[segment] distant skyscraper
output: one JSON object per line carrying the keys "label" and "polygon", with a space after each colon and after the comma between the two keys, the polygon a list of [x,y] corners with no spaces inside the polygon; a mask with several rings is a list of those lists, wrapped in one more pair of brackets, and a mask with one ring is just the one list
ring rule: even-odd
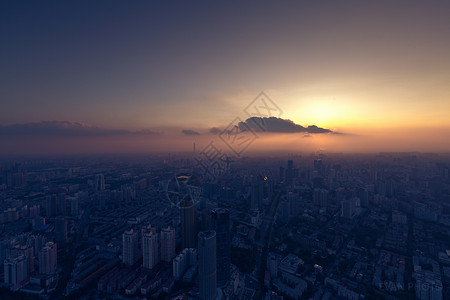
{"label": "distant skyscraper", "polygon": [[293,182],[294,175],[293,160],[288,160],[287,165],[286,174],[286,182],[290,184]]}
{"label": "distant skyscraper", "polygon": [[20,283],[28,277],[27,266],[27,261],[25,256],[21,255],[14,258],[9,258],[4,261],[4,283],[14,285]]}
{"label": "distant skyscraper", "polygon": [[216,232],[216,239],[217,261],[217,281],[218,285],[222,286],[227,283],[230,278],[230,271],[231,257],[230,253],[231,247],[230,224],[230,214],[228,209],[219,208],[212,211],[213,224],[213,228]]}
{"label": "distant skyscraper", "polygon": [[96,176],[95,174],[94,184],[94,188],[98,191],[104,190],[105,189],[105,185],[104,176],[103,174],[97,174]]}
{"label": "distant skyscraper", "polygon": [[314,205],[316,205],[322,207],[327,207],[328,203],[328,191],[324,189],[316,188],[315,190],[314,188],[313,199]]}
{"label": "distant skyscraper", "polygon": [[156,266],[159,261],[159,252],[158,235],[155,229],[150,226],[142,230],[142,240],[143,262],[143,267],[148,269],[152,269]]}
{"label": "distant skyscraper", "polygon": [[320,159],[315,159],[314,162],[314,170],[320,173],[322,170],[322,165],[323,167],[322,160]]}
{"label": "distant skyscraper", "polygon": [[279,178],[280,182],[284,182],[285,180],[285,168],[281,166],[280,165]]}
{"label": "distant skyscraper", "polygon": [[138,259],[138,237],[137,232],[136,232],[133,229],[125,231],[122,237],[123,247],[123,263],[127,265],[132,265],[136,263]]}
{"label": "distant skyscraper", "polygon": [[205,300],[212,300],[216,298],[217,286],[217,279],[216,256],[216,231],[203,231],[198,234],[198,242],[199,264],[199,277],[200,299]]}
{"label": "distant skyscraper", "polygon": [[363,188],[358,188],[357,195],[360,200],[360,205],[363,207],[367,207],[369,202],[369,195],[367,189]]}
{"label": "distant skyscraper", "polygon": [[167,262],[171,262],[172,260],[175,256],[175,230],[169,226],[170,227],[164,228],[161,231],[161,260]]}
{"label": "distant skyscraper", "polygon": [[347,199],[343,199],[341,203],[341,213],[342,217],[347,218],[352,218],[356,210],[357,203],[358,198],[345,198]]}
{"label": "distant skyscraper", "polygon": [[47,242],[44,247],[43,247],[39,253],[39,273],[42,274],[52,274],[56,273],[57,265],[57,245],[53,242]]}
{"label": "distant skyscraper", "polygon": [[196,227],[195,210],[195,206],[191,200],[185,200],[181,203],[180,208],[181,230],[182,248],[196,248]]}

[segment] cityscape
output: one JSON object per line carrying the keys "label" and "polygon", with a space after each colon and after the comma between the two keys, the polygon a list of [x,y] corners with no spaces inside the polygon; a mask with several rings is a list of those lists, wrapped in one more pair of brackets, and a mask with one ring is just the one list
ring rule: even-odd
{"label": "cityscape", "polygon": [[0,4],[0,176],[0,299],[231,300],[377,300],[450,300],[450,118],[450,6],[449,2],[353,1],[206,2],[97,0],[93,1],[6,1]]}
{"label": "cityscape", "polygon": [[204,177],[195,162],[196,153],[169,156],[45,158],[2,163],[1,258],[4,262],[2,290],[10,296],[76,299],[82,298],[229,299],[368,299],[445,299],[449,298],[450,264],[449,234],[450,216],[449,192],[450,182],[450,156],[413,153],[386,153],[352,156],[336,153],[294,154],[284,157],[244,157],[237,159],[213,182],[202,182]]}

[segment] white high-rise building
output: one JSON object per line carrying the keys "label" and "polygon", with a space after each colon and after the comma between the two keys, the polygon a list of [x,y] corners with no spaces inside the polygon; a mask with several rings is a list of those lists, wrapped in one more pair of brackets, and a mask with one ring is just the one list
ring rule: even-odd
{"label": "white high-rise building", "polygon": [[148,269],[152,269],[159,261],[159,252],[158,235],[155,228],[149,227],[142,229],[142,240],[143,262],[143,267]]}
{"label": "white high-rise building", "polygon": [[169,226],[170,227],[164,228],[161,231],[161,260],[166,262],[170,262],[175,256],[175,230]]}
{"label": "white high-rise building", "polygon": [[176,280],[180,279],[183,275],[187,268],[197,264],[197,249],[193,248],[184,248],[173,260],[173,275]]}
{"label": "white high-rise building", "polygon": [[123,253],[122,259],[124,264],[128,265],[132,265],[136,263],[139,258],[138,249],[138,237],[137,232],[136,232],[132,229],[130,230],[125,231],[122,237],[123,247]]}
{"label": "white high-rise building", "polygon": [[10,258],[5,260],[4,265],[4,283],[14,285],[20,283],[28,277],[27,265],[27,261],[26,256],[22,255],[14,258]]}
{"label": "white high-rise building", "polygon": [[43,247],[39,253],[39,270],[40,274],[55,274],[57,270],[57,245],[53,242],[47,242],[44,247]]}

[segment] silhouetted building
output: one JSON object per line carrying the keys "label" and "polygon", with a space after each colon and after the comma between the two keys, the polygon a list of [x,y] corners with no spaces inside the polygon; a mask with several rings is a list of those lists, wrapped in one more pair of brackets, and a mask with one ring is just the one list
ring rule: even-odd
{"label": "silhouetted building", "polygon": [[314,205],[319,206],[323,208],[328,206],[328,192],[326,189],[316,188],[315,190],[314,188],[313,199]]}
{"label": "silhouetted building", "polygon": [[142,245],[143,263],[143,267],[149,269],[154,268],[159,261],[159,254],[158,235],[156,229],[149,226],[142,230]]}
{"label": "silhouetted building", "polygon": [[122,237],[123,250],[122,255],[122,259],[124,264],[128,265],[132,265],[136,263],[138,259],[138,237],[137,232],[135,232],[132,228],[131,230],[125,231]]}
{"label": "silhouetted building", "polygon": [[39,264],[39,273],[42,274],[55,274],[57,269],[57,245],[53,242],[47,242],[44,247],[43,247],[39,253],[39,258],[38,256]]}
{"label": "silhouetted building", "polygon": [[172,260],[175,256],[175,230],[170,227],[166,227],[168,228],[163,228],[161,231],[161,260],[167,262],[171,262]]}
{"label": "silhouetted building", "polygon": [[217,279],[216,256],[216,231],[203,231],[198,234],[199,273],[199,279],[200,299],[205,300],[212,300],[216,298],[217,288]]}
{"label": "silhouetted building", "polygon": [[105,189],[105,184],[104,175],[102,174],[96,174],[94,180],[94,187],[97,191],[101,191]]}
{"label": "silhouetted building", "polygon": [[195,206],[191,200],[185,200],[181,203],[180,208],[181,230],[182,248],[196,248],[196,227],[195,210]]}
{"label": "silhouetted building", "polygon": [[217,261],[216,265],[217,267],[217,281],[218,285],[222,286],[227,283],[230,278],[230,271],[231,257],[230,253],[231,247],[230,224],[230,213],[228,209],[219,208],[212,211],[213,227],[216,233],[216,239]]}

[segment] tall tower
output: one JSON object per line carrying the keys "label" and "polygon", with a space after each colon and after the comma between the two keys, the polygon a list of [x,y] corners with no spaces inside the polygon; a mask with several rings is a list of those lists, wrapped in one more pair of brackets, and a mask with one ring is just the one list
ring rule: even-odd
{"label": "tall tower", "polygon": [[182,248],[196,248],[196,236],[195,211],[195,207],[192,200],[183,200],[180,206],[181,232],[182,244]]}
{"label": "tall tower", "polygon": [[138,259],[138,239],[137,232],[136,232],[132,229],[130,230],[125,231],[122,237],[123,247],[123,263],[127,265],[133,265]]}
{"label": "tall tower", "polygon": [[56,272],[57,266],[57,245],[53,242],[47,242],[44,247],[43,247],[39,253],[39,270],[40,274],[53,274]]}
{"label": "tall tower", "polygon": [[152,269],[159,261],[159,252],[158,235],[155,229],[150,226],[142,230],[142,240],[143,262],[143,267],[148,269]]}
{"label": "tall tower", "polygon": [[203,300],[213,300],[216,298],[217,286],[217,279],[216,256],[216,231],[203,231],[198,234],[199,268],[199,277],[200,299]]}
{"label": "tall tower", "polygon": [[226,284],[230,278],[230,272],[231,256],[230,252],[231,248],[230,223],[230,214],[228,209],[219,208],[212,211],[213,228],[216,232],[216,247],[217,253],[216,257],[217,277],[217,282],[220,287]]}
{"label": "tall tower", "polygon": [[171,262],[172,260],[175,256],[175,230],[169,226],[170,227],[164,228],[161,231],[161,260],[167,262]]}

